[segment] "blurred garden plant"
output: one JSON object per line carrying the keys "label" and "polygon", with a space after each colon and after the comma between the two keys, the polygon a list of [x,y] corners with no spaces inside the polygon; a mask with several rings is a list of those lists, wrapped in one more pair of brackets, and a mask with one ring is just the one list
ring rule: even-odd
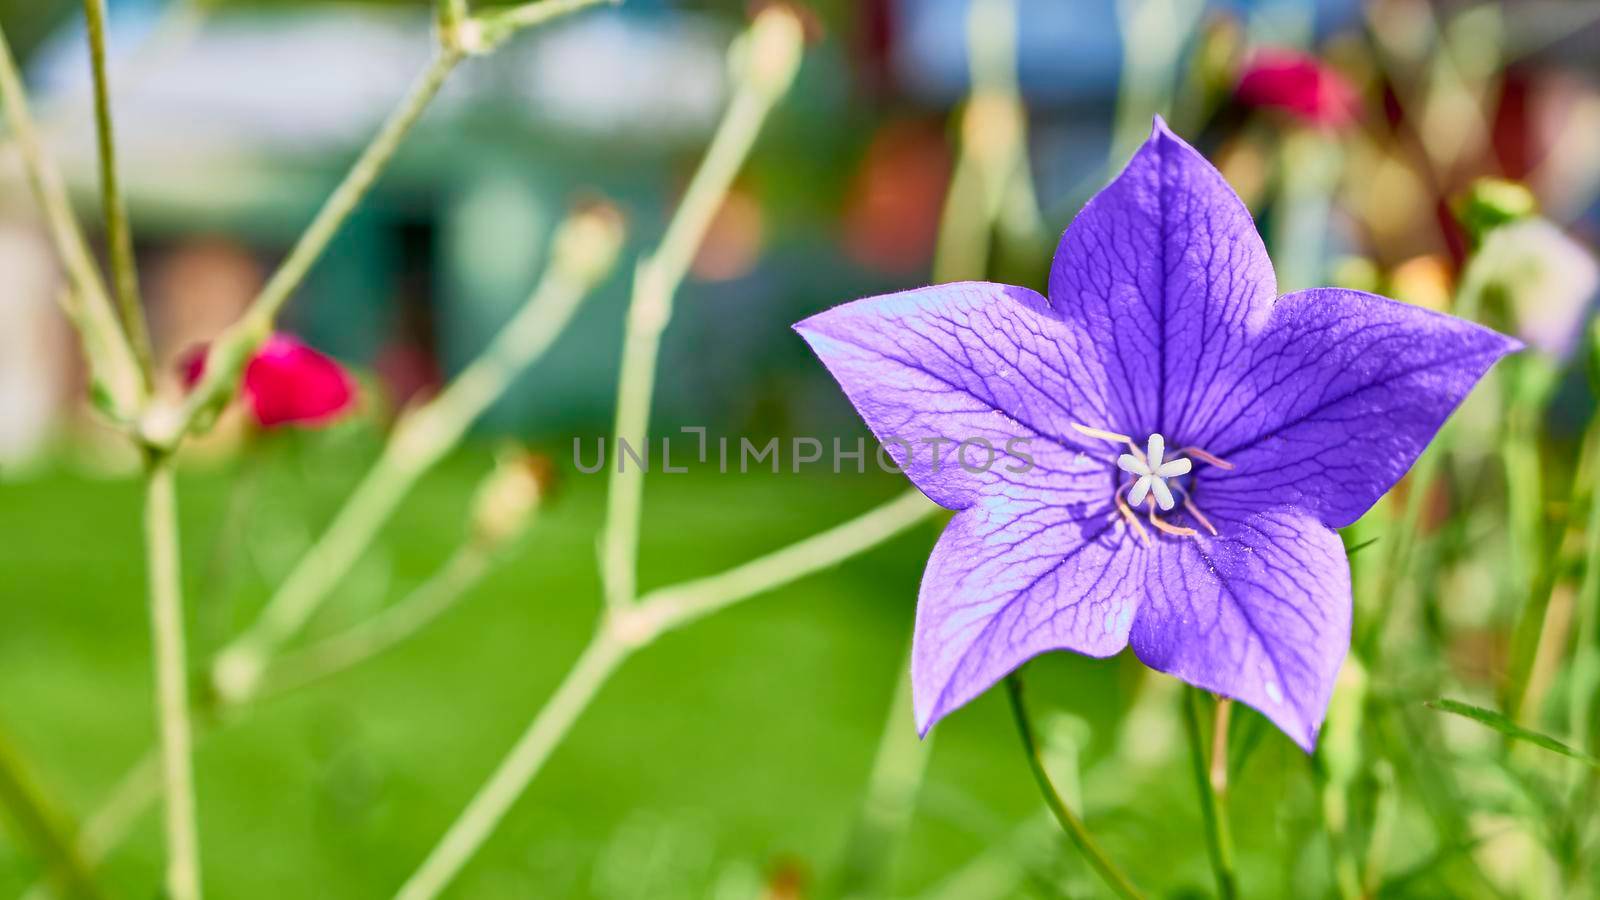
{"label": "blurred garden plant", "polygon": [[[159,391],[144,332],[106,98],[103,0],[88,0],[107,230],[119,305],[100,281],[55,169],[40,148],[13,59],[0,54],[0,86],[37,195],[74,283],[65,308],[79,328],[92,369],[95,405],[142,449],[147,472],[146,526],[161,738],[159,760],[134,767],[101,814],[89,822],[79,848],[53,832],[76,879],[125,834],[158,774],[168,827],[167,893],[178,900],[201,896],[200,853],[190,755],[192,736],[183,639],[173,458],[185,437],[206,427],[241,386],[259,425],[321,424],[349,408],[355,387],[338,364],[272,328],[272,322],[456,65],[469,56],[491,52],[515,33],[603,0],[548,0],[474,15],[461,0],[439,3],[438,53],[240,321],[181,366],[185,393],[174,399]],[[435,577],[379,617],[311,647],[284,652],[420,476],[456,445],[474,420],[555,341],[587,292],[611,271],[622,243],[622,221],[609,206],[592,203],[579,208],[555,235],[550,265],[526,302],[478,357],[434,399],[403,414],[376,465],[271,599],[256,624],[219,654],[212,668],[212,697],[222,710],[238,712],[265,693],[287,690],[342,670],[409,636],[437,617],[480,577],[498,548],[519,534],[549,485],[548,467],[512,450],[481,488],[469,537]],[[503,764],[407,884],[401,897],[428,898],[442,891],[485,839],[610,672],[632,652],[667,630],[861,552],[927,517],[936,508],[914,493],[814,538],[722,574],[638,596],[635,584],[642,472],[613,472],[603,546],[606,610],[590,646]],[[618,399],[616,435],[643,447],[660,340],[677,287],[769,112],[788,90],[802,57],[803,24],[796,12],[777,4],[761,11],[730,53],[733,101],[659,246],[637,266]]]}
{"label": "blurred garden plant", "polygon": [[[1583,896],[1592,891],[1600,785],[1594,707],[1600,696],[1600,417],[1590,417],[1578,449],[1544,426],[1565,373],[1598,353],[1586,323],[1596,278],[1592,256],[1516,189],[1481,189],[1461,209],[1466,258],[1387,259],[1385,241],[1417,230],[1490,137],[1483,113],[1500,62],[1477,52],[1493,23],[1471,10],[1444,21],[1413,0],[1373,4],[1368,55],[1347,71],[1296,47],[1244,47],[1230,22],[1208,28],[1200,80],[1234,92],[1185,95],[1176,84],[1197,2],[1121,2],[1125,68],[1108,171],[1134,160],[1073,222],[1041,293],[982,281],[1047,241],[1029,167],[1027,118],[1016,76],[1016,11],[1007,0],[977,0],[969,22],[972,97],[959,109],[958,152],[934,269],[943,286],[864,301],[808,319],[799,326],[875,431],[927,418],[930,433],[1026,432],[1059,446],[1031,484],[911,469],[918,490],[793,545],[718,574],[641,593],[637,577],[644,471],[611,470],[600,546],[601,612],[586,648],[518,740],[402,887],[405,900],[439,896],[478,852],[615,670],[663,633],[875,547],[947,507],[958,511],[928,564],[907,685],[892,706],[863,806],[862,843],[886,857],[911,818],[928,750],[913,737],[1046,648],[1107,655],[1130,643],[1145,662],[1188,681],[1180,709],[1210,865],[1222,896],[1282,881],[1282,893]],[[403,412],[372,468],[247,628],[209,662],[198,702],[187,696],[174,455],[238,395],[263,427],[326,422],[351,404],[355,388],[339,365],[277,330],[278,316],[455,67],[530,28],[604,0],[545,0],[488,11],[439,0],[436,55],[242,317],[182,372],[186,390],[167,391],[148,345],[110,114],[103,0],[85,0],[110,277],[99,273],[51,160],[43,153],[14,60],[0,39],[0,98],[72,288],[61,300],[83,342],[93,404],[141,452],[159,743],[76,835],[0,744],[0,788],[62,892],[95,896],[94,868],[157,797],[164,808],[167,896],[201,896],[201,851],[190,757],[193,725],[226,727],[263,699],[339,673],[414,635],[462,599],[536,516],[551,490],[547,465],[513,445],[500,452],[454,554],[407,597],[334,636],[301,643],[303,633],[416,483],[559,336],[587,294],[617,266],[624,223],[605,203],[579,205],[555,233],[548,267],[506,326],[438,396]],[[728,55],[732,94],[721,124],[660,241],[634,264],[612,441],[646,446],[661,343],[680,283],[770,113],[787,94],[803,58],[802,23],[790,8],[763,7]],[[1018,676],[1007,678],[1008,699],[1043,801],[1109,888],[1126,897],[1143,893],[1083,822],[1114,781],[1128,808],[1148,817],[1153,774],[1177,740],[1168,680],[1143,678],[1107,761],[1080,773],[1073,729],[1033,725]],[[1236,867],[1228,795],[1272,729],[1230,696],[1260,710],[1305,750],[1307,795],[1286,795],[1276,825],[1296,859],[1268,870]],[[1345,288],[1299,290],[1327,280],[1325,242],[1337,207],[1373,245],[1339,273],[1407,300],[1425,296],[1450,317]],[[1142,124],[1165,114],[1200,136],[1232,107],[1261,114],[1215,152],[1222,174],[1162,125],[1141,149]],[[1470,638],[1488,628],[1511,632],[1506,663],[1484,678],[1463,674]],[[985,873],[1034,844],[1045,819],[1025,821],[967,868]],[[1515,342],[1473,322],[1517,333],[1531,348],[1483,374]],[[945,896],[983,897],[963,868]],[[1496,838],[1511,831],[1536,849],[1504,853]],[[1485,383],[1460,416],[1440,425],[1480,377]],[[852,874],[869,887],[879,858]]]}

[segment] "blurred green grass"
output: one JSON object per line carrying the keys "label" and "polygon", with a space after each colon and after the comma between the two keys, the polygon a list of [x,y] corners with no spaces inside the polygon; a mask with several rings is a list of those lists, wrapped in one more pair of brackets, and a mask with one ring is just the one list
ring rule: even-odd
{"label": "blurred green grass", "polygon": [[[454,889],[457,897],[698,897],[752,875],[795,869],[823,896],[850,839],[909,634],[918,578],[938,528],[933,522],[846,564],[668,635],[623,666]],[[399,885],[447,827],[564,673],[592,628],[600,590],[593,555],[605,491],[602,477],[572,474],[503,566],[430,630],[379,659],[294,694],[267,701],[199,741],[197,771],[206,880],[217,897],[385,897]],[[0,719],[49,791],[81,820],[153,740],[136,484],[57,474],[0,487],[0,550],[6,584],[0,615]],[[180,484],[194,670],[249,618],[356,478],[365,448],[339,437],[275,445],[265,463],[186,473]],[[653,476],[648,486],[641,577],[645,588],[718,571],[849,518],[903,489],[895,477],[697,473]],[[1041,810],[1003,701],[994,691],[940,727],[916,818],[891,868],[896,894],[927,891],[986,848],[1006,854],[1017,825]],[[1129,782],[1126,765],[1086,784],[1090,825],[1144,888],[1186,893],[1211,887],[1175,714],[1148,782]],[[422,483],[319,621],[315,632],[347,625],[424,579],[460,539],[472,486],[490,464],[488,447],[468,447]],[[1306,827],[1272,811],[1311,788],[1306,759],[1273,731],[1252,760],[1235,809],[1246,886],[1275,890],[1317,849],[1296,842]],[[1132,660],[1096,661],[1055,653],[1029,666],[1030,696],[1043,720],[1063,710],[1087,724],[1086,765],[1115,749],[1115,727],[1140,674]],[[152,896],[161,877],[160,823],[152,811],[104,871],[113,896]],[[1054,828],[1042,831],[1048,866],[1031,872],[1025,890],[1047,896],[1100,889]],[[0,893],[16,894],[37,875],[37,865],[15,844],[0,842]]]}

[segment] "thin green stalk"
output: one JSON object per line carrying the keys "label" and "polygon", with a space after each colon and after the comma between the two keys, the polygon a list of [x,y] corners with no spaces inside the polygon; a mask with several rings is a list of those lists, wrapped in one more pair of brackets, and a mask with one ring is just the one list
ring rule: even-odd
{"label": "thin green stalk", "polygon": [[1576,602],[1577,637],[1572,664],[1568,714],[1571,741],[1574,747],[1589,750],[1593,755],[1600,756],[1600,742],[1591,737],[1591,718],[1597,694],[1600,690],[1600,494],[1591,489],[1589,493],[1589,514],[1585,538],[1583,573]]}
{"label": "thin green stalk", "polygon": [[443,891],[491,834],[604,683],[631,649],[602,627],[508,755],[419,868],[396,894],[397,900],[430,900]]}
{"label": "thin green stalk", "polygon": [[0,732],[0,808],[7,812],[21,840],[30,846],[43,862],[49,884],[57,888],[64,897],[90,898],[103,896],[93,878],[90,867],[74,840],[73,828],[58,806],[44,794],[19,752],[12,746],[4,734]]}
{"label": "thin green stalk", "polygon": [[415,483],[458,443],[472,423],[508,389],[518,374],[541,358],[568,324],[581,301],[611,268],[622,239],[620,222],[608,208],[592,207],[574,214],[556,233],[550,264],[528,299],[478,356],[437,397],[402,420],[377,461],[319,539],[284,579],[253,626],[219,653],[212,672],[220,699],[233,705],[251,699],[269,660],[300,631],[365,550]]}
{"label": "thin green stalk", "polygon": [[123,327],[129,343],[141,367],[147,391],[153,377],[153,357],[141,299],[129,217],[118,176],[107,64],[105,0],[84,0],[94,93],[94,109],[97,134],[102,204],[114,287]]}
{"label": "thin green stalk", "polygon": [[155,457],[148,466],[145,526],[156,692],[162,759],[168,863],[166,885],[171,900],[199,900],[201,893],[199,846],[192,769],[191,730],[189,716],[175,478],[171,457]]}
{"label": "thin green stalk", "polygon": [[1114,171],[1130,158],[1148,134],[1153,115],[1169,113],[1178,67],[1181,61],[1187,37],[1193,33],[1206,4],[1195,0],[1119,0],[1116,9],[1122,44],[1122,67],[1120,75],[1109,169]]}
{"label": "thin green stalk", "polygon": [[[132,831],[134,825],[149,807],[161,798],[160,757],[156,752],[147,752],[118,782],[105,802],[86,819],[76,837],[75,850],[90,872]],[[34,883],[22,896],[22,900],[50,900],[55,896],[49,883],[41,880]]]}
{"label": "thin green stalk", "polygon": [[658,247],[638,263],[626,324],[612,445],[617,464],[609,473],[606,516],[602,532],[601,566],[605,600],[612,609],[633,602],[637,593],[637,557],[642,506],[643,466],[626,467],[622,444],[642,454],[647,453],[649,420],[662,334],[671,318],[674,297],[703,238],[772,109],[787,92],[799,67],[803,30],[793,13],[760,15],[733,50],[738,73],[734,96]]}
{"label": "thin green stalk", "polygon": [[1328,255],[1326,249],[1333,195],[1337,187],[1343,163],[1341,146],[1321,133],[1301,129],[1290,134],[1281,143],[1278,169],[1279,189],[1273,236],[1273,259],[1280,291],[1287,293],[1324,283],[1322,270]]}
{"label": "thin green stalk", "polygon": [[998,225],[1004,221],[1012,234],[1031,240],[1042,230],[1027,153],[1027,118],[1016,77],[1016,46],[1017,20],[1014,0],[979,0],[968,11],[966,25],[971,92],[958,117],[960,136],[958,153],[942,211],[933,268],[934,282],[978,279],[990,274],[990,246]]}
{"label": "thin green stalk", "polygon": [[1006,677],[1007,691],[1013,716],[1033,774],[1046,804],[1069,837],[1082,853],[1095,871],[1112,891],[1123,898],[1141,898],[1142,894],[1100,848],[1076,814],[1067,806],[1055,788],[1046,768],[1024,702],[1022,678],[1016,671]]}
{"label": "thin green stalk", "polygon": [[406,640],[450,610],[489,570],[493,555],[476,542],[470,541],[461,546],[442,567],[402,600],[342,632],[303,649],[283,655],[271,663],[261,693],[275,695],[302,688],[357,665]]}
{"label": "thin green stalk", "polygon": [[[174,446],[201,418],[229,398],[246,363],[269,333],[276,316],[380,175],[455,67],[467,56],[490,52],[494,44],[484,42],[490,30],[482,17],[467,17],[442,34],[435,56],[328,199],[245,314],[212,345],[204,376],[177,410],[159,410],[141,425],[147,441],[157,446]],[[504,30],[504,36],[608,0],[544,0]],[[447,21],[461,10],[459,5],[448,1],[443,14]]]}
{"label": "thin green stalk", "polygon": [[507,8],[481,13],[472,20],[481,28],[475,52],[485,52],[492,49],[519,31],[542,25],[553,19],[587,7],[602,4],[618,5],[622,0],[540,0],[540,2],[525,3]]}
{"label": "thin green stalk", "polygon": [[853,519],[770,554],[718,574],[650,591],[639,600],[640,620],[678,627],[709,615],[756,594],[765,593],[848,558],[923,521],[940,509],[917,490],[911,490]]}
{"label": "thin green stalk", "polygon": [[608,610],[588,647],[505,760],[398,895],[403,900],[428,900],[444,889],[483,844],[509,808],[537,776],[543,764],[613,671],[632,653],[654,641],[659,636],[740,601],[750,599],[871,549],[924,520],[935,507],[914,491],[818,535],[718,575],[653,592],[635,605]]}
{"label": "thin green stalk", "polygon": [[[623,611],[621,633],[641,646],[663,631],[684,626],[735,603],[768,592],[878,546],[928,518],[939,509],[914,490],[827,531],[717,575],[660,589],[645,596],[638,607]],[[111,796],[86,822],[79,843],[81,854],[96,863],[128,834],[141,811],[158,796],[158,775],[155,756],[148,756],[125,775]],[[441,570],[429,582],[444,580],[461,587],[462,574],[447,575]],[[36,887],[25,900],[46,900],[42,888]],[[278,693],[279,681],[265,682]],[[362,660],[350,657],[344,661],[352,665]],[[286,656],[279,662],[292,665],[293,659]],[[412,605],[418,595],[401,603]],[[294,689],[308,682],[297,680]]]}
{"label": "thin green stalk", "polygon": [[1237,882],[1233,858],[1232,840],[1226,812],[1224,787],[1219,787],[1216,775],[1220,766],[1221,778],[1226,779],[1227,714],[1232,702],[1224,698],[1217,701],[1212,757],[1208,760],[1200,722],[1203,691],[1188,686],[1184,705],[1186,730],[1189,738],[1191,763],[1207,837],[1208,849],[1220,896],[1227,900],[1237,897]]}
{"label": "thin green stalk", "polygon": [[230,396],[245,364],[268,335],[278,313],[378,178],[449,75],[466,54],[460,48],[443,45],[316,215],[241,319],[214,341],[204,375],[177,411],[161,411],[144,422],[145,439],[156,446],[173,447],[206,411],[211,410]]}
{"label": "thin green stalk", "polygon": [[881,734],[859,814],[848,840],[838,879],[836,896],[864,898],[882,896],[896,856],[896,851],[912,819],[932,751],[932,734],[921,740],[912,726],[914,719],[913,690],[910,675],[910,647],[908,642]]}
{"label": "thin green stalk", "polygon": [[61,173],[44,152],[27,100],[21,77],[4,34],[0,29],[0,94],[35,198],[44,214],[48,229],[73,286],[70,302],[66,302],[66,312],[79,329],[96,385],[97,401],[107,405],[109,414],[122,420],[133,420],[147,395],[138,359],[129,344],[75,216]]}
{"label": "thin green stalk", "polygon": [[440,27],[442,33],[448,33],[468,20],[470,13],[467,0],[437,0],[437,14]]}

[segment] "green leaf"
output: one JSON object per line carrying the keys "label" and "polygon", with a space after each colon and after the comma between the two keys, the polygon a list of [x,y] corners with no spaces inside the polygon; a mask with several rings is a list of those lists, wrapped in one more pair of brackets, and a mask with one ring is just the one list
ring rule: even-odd
{"label": "green leaf", "polygon": [[1358,553],[1372,546],[1380,540],[1380,537],[1373,537],[1351,547],[1347,551],[1347,557],[1352,557]]}
{"label": "green leaf", "polygon": [[1503,734],[1510,738],[1528,742],[1545,749],[1600,769],[1600,759],[1578,750],[1544,734],[1521,727],[1499,712],[1448,699],[1442,698],[1425,704],[1430,708],[1450,713],[1474,720]]}

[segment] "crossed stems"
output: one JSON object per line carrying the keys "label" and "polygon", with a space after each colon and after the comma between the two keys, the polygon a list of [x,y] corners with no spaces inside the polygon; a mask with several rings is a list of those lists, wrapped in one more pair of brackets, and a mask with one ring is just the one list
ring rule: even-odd
{"label": "crossed stems", "polygon": [[[606,574],[609,608],[591,646],[502,766],[404,889],[403,897],[431,897],[448,884],[490,832],[615,666],[659,633],[863,551],[927,516],[936,508],[914,492],[836,528],[718,576],[635,599],[631,571],[636,562],[639,503],[636,483],[619,492],[626,502],[608,509]],[[672,296],[767,114],[788,89],[799,63],[802,28],[793,13],[777,6],[761,13],[734,49],[735,64],[743,76],[728,113],[658,252],[641,264],[636,281],[626,354],[637,378],[624,378],[619,398],[619,434],[646,427],[656,347],[670,313]],[[214,345],[209,376],[178,410],[144,411],[139,417],[139,438],[163,460],[216,399],[229,395],[240,367],[266,332],[283,302],[380,171],[456,62],[466,54],[486,51],[503,39],[503,29],[535,24],[549,15],[472,17],[454,0],[441,5],[441,53],[361,158],[243,320]],[[570,11],[601,0],[547,0],[533,8],[553,14]],[[174,893],[198,897],[197,858]],[[390,486],[405,484],[415,470],[381,477]],[[331,583],[307,595],[307,615]],[[341,543],[364,545],[369,533]],[[305,620],[297,614],[289,632]],[[186,702],[175,707],[187,718]]]}
{"label": "crossed stems", "polygon": [[[1134,488],[1138,479],[1131,479],[1117,487],[1113,497],[1118,510],[1128,527],[1149,547],[1153,540],[1134,513],[1134,507],[1123,495]],[[1149,469],[1149,460],[1131,436],[1071,422],[1073,429],[1087,436],[1125,445],[1140,464]],[[1163,533],[1180,537],[1198,537],[1199,532],[1194,529],[1169,523],[1159,516],[1157,500],[1153,492],[1144,497],[1149,523]],[[1173,458],[1190,457],[1225,470],[1235,469],[1233,464],[1199,447],[1187,446],[1177,451]],[[1175,485],[1186,511],[1214,537],[1219,532],[1193,501],[1189,491],[1181,485]]]}
{"label": "crossed stems", "polygon": [[232,396],[245,363],[269,332],[277,313],[365,195],[453,67],[466,55],[487,52],[515,31],[604,0],[547,0],[480,17],[471,15],[464,0],[440,0],[440,53],[339,185],[239,323],[215,343],[207,376],[177,409],[153,400],[154,367],[147,349],[125,201],[118,181],[107,71],[104,0],[85,0],[95,100],[102,200],[121,315],[114,309],[58,171],[42,149],[17,66],[0,31],[0,98],[21,150],[29,180],[73,287],[61,295],[62,308],[79,333],[91,371],[95,403],[143,450],[149,497],[145,516],[155,655],[158,662],[158,713],[162,738],[169,839],[167,890],[177,900],[195,900],[201,893],[191,770],[187,690],[182,678],[184,651],[181,581],[178,573],[177,504],[170,458],[185,435],[212,410]]}

